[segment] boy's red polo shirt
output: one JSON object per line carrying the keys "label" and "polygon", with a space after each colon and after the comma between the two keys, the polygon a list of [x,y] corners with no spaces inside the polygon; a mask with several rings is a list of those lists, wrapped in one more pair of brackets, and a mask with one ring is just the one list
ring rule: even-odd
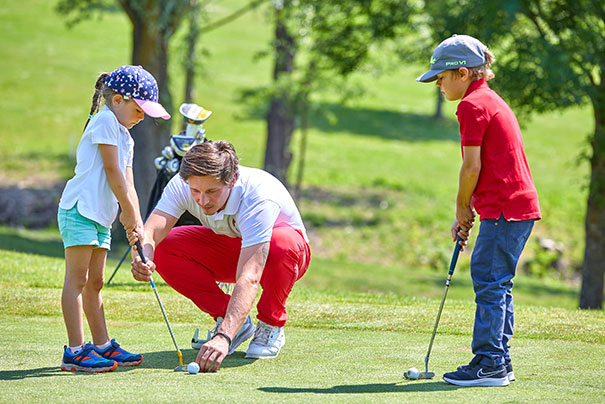
{"label": "boy's red polo shirt", "polygon": [[460,129],[462,146],[481,146],[481,170],[476,188],[473,193],[473,204],[481,219],[498,219],[502,213],[506,220],[519,220],[540,219],[541,217],[537,194],[524,151],[521,133],[516,117],[508,105],[495,91],[491,90],[485,80],[479,80],[471,83],[457,108],[457,113]]}

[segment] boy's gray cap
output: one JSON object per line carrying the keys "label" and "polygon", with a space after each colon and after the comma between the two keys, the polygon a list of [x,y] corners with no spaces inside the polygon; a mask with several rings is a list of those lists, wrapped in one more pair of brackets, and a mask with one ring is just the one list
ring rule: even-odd
{"label": "boy's gray cap", "polygon": [[425,82],[430,82],[436,80],[437,75],[447,70],[463,67],[467,68],[481,66],[486,63],[485,52],[487,48],[485,45],[475,38],[467,35],[454,35],[441,42],[435,50],[430,61],[431,66],[429,71],[417,78],[416,81]]}

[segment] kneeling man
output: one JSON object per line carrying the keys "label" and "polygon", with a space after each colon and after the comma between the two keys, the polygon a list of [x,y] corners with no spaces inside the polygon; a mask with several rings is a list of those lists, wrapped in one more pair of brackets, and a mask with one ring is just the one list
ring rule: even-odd
{"label": "kneeling man", "polygon": [[[156,207],[145,224],[143,235],[139,235],[148,262],[144,265],[137,254],[133,254],[132,274],[137,281],[149,281],[152,273],[155,269],[171,287],[194,302],[198,307],[216,320],[216,326],[207,341],[201,345],[197,360],[202,371],[216,371],[224,358],[254,334],[246,353],[246,358],[275,358],[285,342],[284,327],[287,318],[286,301],[295,282],[303,276],[310,262],[310,250],[306,233],[301,217],[290,194],[280,181],[263,170],[240,166],[233,146],[225,141],[202,143],[191,148],[183,158],[180,171],[166,186]],[[185,226],[173,228],[179,218],[186,210],[199,219],[203,226]],[[249,316],[260,284],[263,290],[257,305],[258,321],[255,328]],[[216,282],[235,283],[231,296],[223,292]]]}

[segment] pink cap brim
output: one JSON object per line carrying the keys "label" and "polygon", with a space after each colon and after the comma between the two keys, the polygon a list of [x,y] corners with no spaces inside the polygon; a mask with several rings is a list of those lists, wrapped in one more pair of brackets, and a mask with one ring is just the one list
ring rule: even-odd
{"label": "pink cap brim", "polygon": [[136,99],[134,100],[148,116],[155,118],[162,118],[167,120],[171,117],[162,105],[156,102]]}

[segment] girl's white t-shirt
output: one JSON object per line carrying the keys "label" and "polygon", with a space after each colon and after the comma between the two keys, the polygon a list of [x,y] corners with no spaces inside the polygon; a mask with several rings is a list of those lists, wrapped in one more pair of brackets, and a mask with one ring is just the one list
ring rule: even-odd
{"label": "girl's white t-shirt", "polygon": [[120,124],[113,112],[106,105],[92,118],[83,134],[77,149],[76,158],[75,176],[67,182],[58,207],[65,209],[72,209],[77,202],[78,212],[83,216],[96,222],[105,227],[110,228],[118,213],[118,202],[109,185],[98,145],[103,144],[116,146],[118,150],[118,156],[120,171],[125,175],[126,167],[133,167],[134,142],[128,130]]}
{"label": "girl's white t-shirt", "polygon": [[288,226],[300,231],[308,243],[306,231],[299,212],[291,196],[284,185],[277,178],[262,170],[243,166],[239,166],[239,176],[230,194],[224,209],[212,215],[206,215],[192,196],[188,184],[179,175],[175,175],[166,186],[155,208],[176,218],[180,217],[186,210],[199,219],[202,224],[216,233],[242,239],[242,248],[270,241],[273,228]]}

